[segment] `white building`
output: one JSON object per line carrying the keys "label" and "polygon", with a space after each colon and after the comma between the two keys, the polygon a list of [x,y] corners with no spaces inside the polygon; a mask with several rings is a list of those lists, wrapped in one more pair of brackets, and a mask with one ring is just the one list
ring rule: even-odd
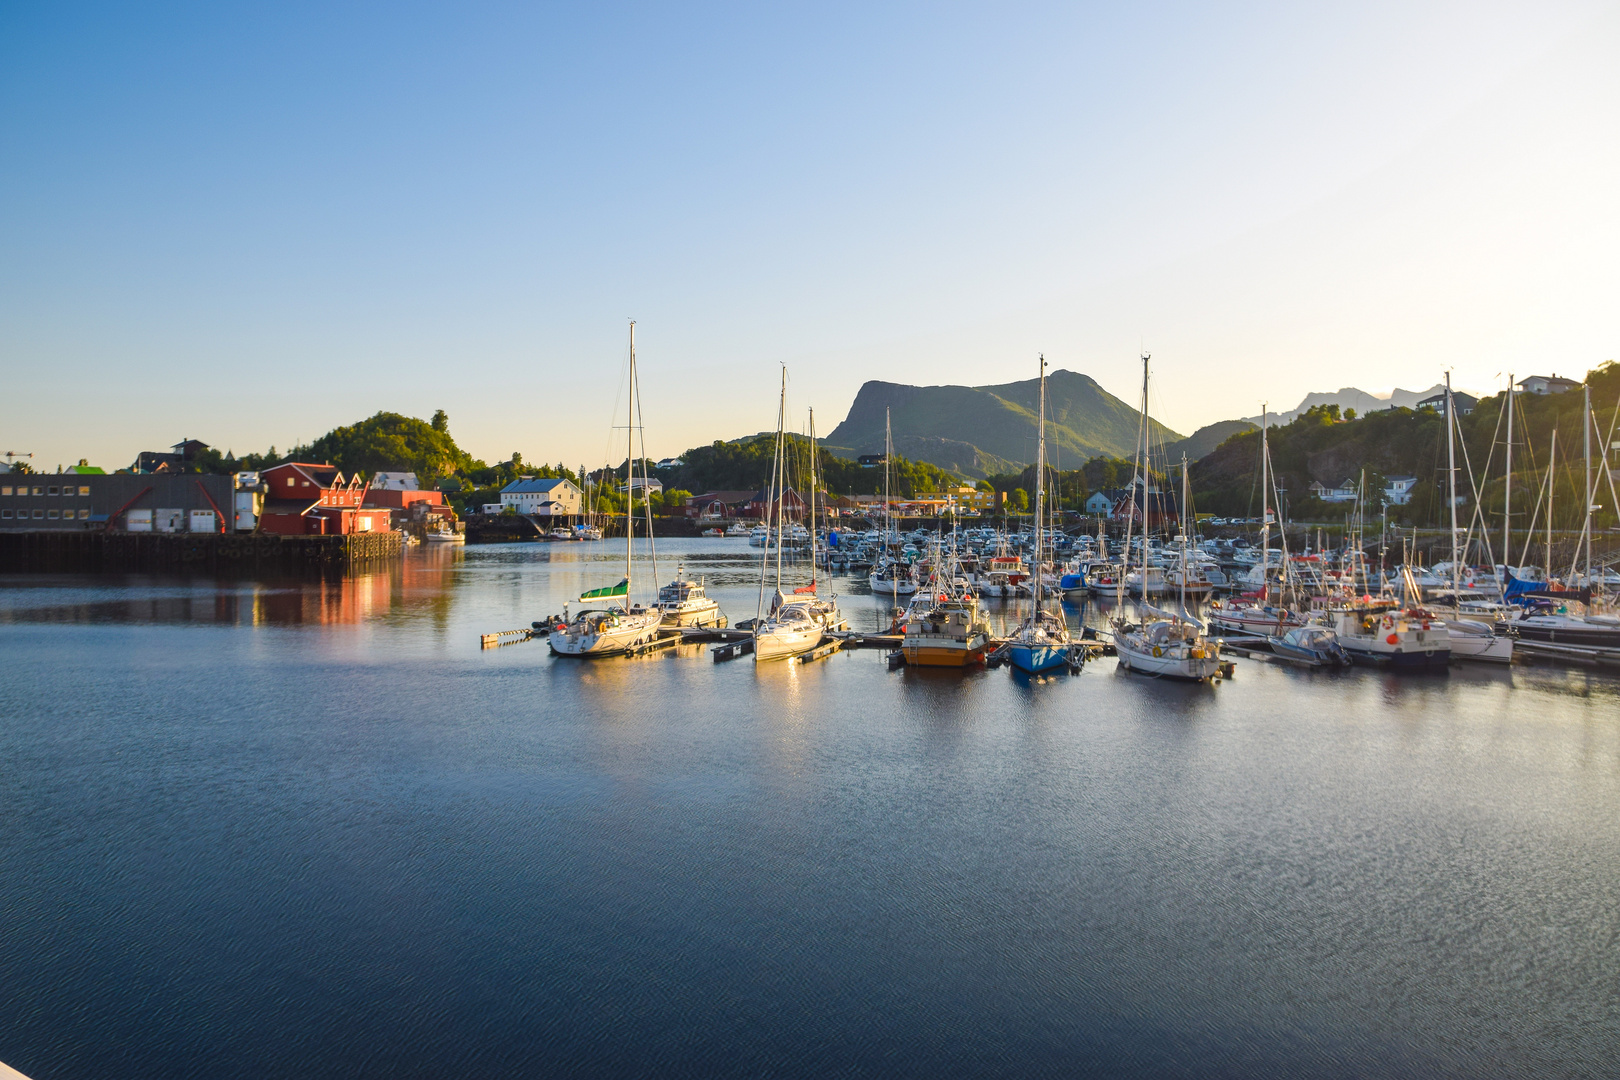
{"label": "white building", "polygon": [[384,490],[401,490],[416,491],[420,489],[417,475],[413,472],[376,472],[372,478],[370,486],[375,489]]}
{"label": "white building", "polygon": [[1417,478],[1410,476],[1395,476],[1387,478],[1388,484],[1384,490],[1384,498],[1386,503],[1390,505],[1407,505],[1410,501],[1413,489],[1417,482]]}
{"label": "white building", "polygon": [[502,508],[511,507],[519,514],[546,516],[577,516],[583,512],[583,499],[581,490],[565,478],[534,478],[530,477],[514,481],[503,488],[500,494]]}
{"label": "white building", "polygon": [[1519,381],[1517,385],[1523,392],[1539,395],[1556,394],[1579,388],[1582,384],[1578,381],[1554,375],[1550,376],[1531,376]]}
{"label": "white building", "polygon": [[620,485],[618,490],[623,493],[628,490],[645,491],[653,493],[660,493],[664,490],[661,481],[655,478],[632,477],[628,485]]}
{"label": "white building", "polygon": [[1357,489],[1355,479],[1347,478],[1339,486],[1332,488],[1314,481],[1309,486],[1309,492],[1315,497],[1324,502],[1333,503],[1354,502],[1357,496]]}

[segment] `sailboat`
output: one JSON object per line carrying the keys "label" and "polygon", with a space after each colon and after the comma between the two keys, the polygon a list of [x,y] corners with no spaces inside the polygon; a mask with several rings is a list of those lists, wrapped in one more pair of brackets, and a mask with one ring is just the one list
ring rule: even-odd
{"label": "sailboat", "polygon": [[1046,363],[1043,354],[1040,358],[1040,380],[1036,480],[1037,487],[1034,520],[1034,541],[1033,606],[1030,618],[1025,620],[1008,642],[1008,659],[1013,666],[1028,673],[1038,673],[1063,667],[1068,663],[1070,651],[1070,635],[1063,615],[1047,609],[1043,586],[1042,532],[1044,520],[1046,486],[1044,429],[1046,385],[1045,378]]}
{"label": "sailboat", "polygon": [[894,558],[889,552],[894,533],[890,487],[890,463],[893,455],[892,434],[888,410],[886,409],[886,436],[884,462],[884,525],[881,542],[882,554],[868,577],[873,594],[900,596],[915,593],[918,586],[910,565]]}
{"label": "sailboat", "polygon": [[[1120,665],[1128,670],[1181,680],[1204,681],[1220,674],[1219,644],[1208,639],[1203,623],[1188,614],[1185,591],[1180,592],[1180,611],[1169,612],[1142,601],[1143,621],[1133,624],[1121,614],[1115,618],[1113,636]],[[1131,499],[1138,479],[1142,483],[1144,532],[1151,498],[1151,456],[1148,446],[1148,395],[1149,355],[1143,354],[1143,384],[1136,466],[1133,477]],[[1124,551],[1128,571],[1130,552],[1130,535],[1135,516],[1134,507],[1128,518]],[[1181,509],[1184,515],[1189,503],[1188,479],[1183,469]],[[1183,544],[1181,554],[1181,581],[1186,581],[1187,546]],[[1122,577],[1117,598],[1121,611],[1123,606],[1124,581]],[[1190,524],[1182,522],[1183,535],[1190,535]]]}
{"label": "sailboat", "polygon": [[1461,608],[1463,559],[1458,546],[1457,500],[1457,473],[1455,457],[1456,414],[1451,385],[1451,376],[1448,370],[1445,378],[1448,467],[1448,497],[1450,520],[1452,596],[1451,600],[1452,610],[1446,612],[1444,620],[1451,658],[1506,663],[1512,663],[1515,639],[1508,633],[1497,634],[1494,623],[1475,618],[1466,618]]}
{"label": "sailboat", "polygon": [[[654,641],[659,637],[663,613],[655,607],[650,609],[632,602],[634,519],[628,474],[625,510],[626,559],[624,579],[618,584],[585,592],[579,598],[581,602],[605,601],[616,602],[613,606],[583,609],[547,638],[553,654],[561,656],[596,658],[623,654]],[[629,386],[627,417],[627,470],[634,467],[634,437],[638,396],[634,334],[635,325],[632,320],[630,327]]]}
{"label": "sailboat", "polygon": [[[809,585],[795,589],[791,599],[782,590],[782,565],[784,545],[777,544],[775,556],[775,588],[770,609],[764,618],[756,618],[753,633],[753,654],[756,663],[787,659],[810,651],[820,645],[828,629],[843,629],[845,622],[837,607],[836,598],[822,599],[816,595],[814,545],[816,532],[814,515],[816,485],[814,428],[811,416],[810,521],[812,579]],[[775,535],[783,536],[783,510],[786,474],[785,425],[785,393],[786,373],[783,369],[777,441],[770,492],[775,502]],[[762,557],[760,590],[762,595],[770,563],[768,549]]]}
{"label": "sailboat", "polygon": [[[1598,489],[1592,463],[1592,414],[1589,385],[1583,387],[1583,487],[1586,507],[1583,526],[1566,580],[1573,583],[1584,551],[1585,569],[1581,588],[1554,588],[1552,499],[1554,486],[1553,463],[1556,456],[1556,428],[1553,433],[1553,451],[1549,456],[1547,499],[1546,580],[1539,589],[1534,582],[1522,581],[1507,571],[1504,598],[1525,607],[1510,625],[1521,640],[1587,648],[1620,649],[1620,617],[1599,611],[1600,591],[1593,588],[1592,549],[1593,515]],[[1569,603],[1579,603],[1584,609],[1584,614],[1570,611]],[[1610,476],[1611,500],[1615,499],[1611,475],[1603,468],[1600,472]]]}

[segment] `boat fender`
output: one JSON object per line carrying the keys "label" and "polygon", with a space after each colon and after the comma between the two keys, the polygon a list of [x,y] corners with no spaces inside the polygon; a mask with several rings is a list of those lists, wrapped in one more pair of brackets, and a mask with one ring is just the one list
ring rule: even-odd
{"label": "boat fender", "polygon": [[1383,619],[1383,626],[1387,629],[1392,629],[1395,624],[1393,617],[1386,614]]}
{"label": "boat fender", "polygon": [[1399,641],[1399,636],[1393,633],[1386,637],[1386,643],[1390,645],[1398,645]]}
{"label": "boat fender", "polygon": [[1162,649],[1158,646],[1154,646],[1152,650],[1152,655],[1156,658],[1162,657]]}

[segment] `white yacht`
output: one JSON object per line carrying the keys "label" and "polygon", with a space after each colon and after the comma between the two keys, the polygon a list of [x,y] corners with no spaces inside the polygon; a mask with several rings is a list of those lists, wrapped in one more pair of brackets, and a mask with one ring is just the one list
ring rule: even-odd
{"label": "white yacht", "polygon": [[694,582],[684,577],[684,567],[678,564],[676,580],[660,588],[655,608],[661,613],[661,625],[674,627],[723,625],[724,621],[717,600],[707,597],[703,581]]}

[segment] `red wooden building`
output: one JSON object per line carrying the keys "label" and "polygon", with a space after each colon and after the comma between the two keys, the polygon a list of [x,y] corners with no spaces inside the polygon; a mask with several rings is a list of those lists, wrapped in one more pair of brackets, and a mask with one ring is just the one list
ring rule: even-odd
{"label": "red wooden building", "polygon": [[358,477],[345,478],[342,472],[329,464],[290,462],[260,471],[265,488],[265,502],[258,522],[260,531],[289,535],[320,534],[343,534],[390,530],[390,509],[365,507],[368,485]]}

